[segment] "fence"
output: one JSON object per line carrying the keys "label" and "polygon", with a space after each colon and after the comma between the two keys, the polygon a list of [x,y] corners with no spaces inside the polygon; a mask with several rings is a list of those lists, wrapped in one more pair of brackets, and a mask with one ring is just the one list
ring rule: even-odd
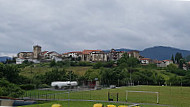
{"label": "fence", "polygon": [[[164,84],[158,83],[159,85],[152,84],[149,82],[139,82],[141,81],[134,82],[126,81],[126,85],[120,85],[122,87],[114,89],[110,89],[107,84],[101,85],[103,89],[99,90],[96,90],[91,87],[85,86],[81,86],[75,89],[59,90],[53,90],[55,89],[47,90],[37,90],[27,91],[24,96],[22,96],[23,99],[27,99],[42,100],[48,100],[61,101],[66,100],[64,101],[71,100],[85,100],[104,101],[109,101],[109,99],[113,99],[113,101],[124,102],[126,102],[126,90],[137,91],[148,91],[159,92],[159,100],[160,104],[162,104],[177,105],[178,107],[189,106],[188,100],[190,99],[190,88],[188,87],[183,87],[181,83],[181,86],[175,86],[170,83],[168,84]],[[130,93],[128,96],[128,102],[133,103],[147,103],[156,104],[156,95],[146,94],[144,93],[140,94]],[[145,84],[140,84],[142,83],[147,83]],[[120,84],[114,84],[114,85],[118,85]],[[179,100],[181,101],[179,104]]]}

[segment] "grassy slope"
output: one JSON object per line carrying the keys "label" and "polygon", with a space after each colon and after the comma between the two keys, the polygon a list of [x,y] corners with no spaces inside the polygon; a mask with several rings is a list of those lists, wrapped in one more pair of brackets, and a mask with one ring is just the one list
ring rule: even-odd
{"label": "grassy slope", "polygon": [[92,69],[92,67],[90,66],[84,67],[78,66],[80,67],[70,67],[66,68],[66,70],[71,71],[73,71],[75,74],[80,75],[84,75],[87,70]]}
{"label": "grassy slope", "polygon": [[163,69],[151,68],[146,68],[138,67],[137,69],[141,71],[145,71],[146,70],[150,71],[154,73],[155,72],[156,74],[157,72],[159,76],[160,74],[163,78],[164,77],[165,80],[169,80],[170,77],[175,75],[177,75],[169,72],[165,72],[167,71]]}
{"label": "grassy slope", "polygon": [[[70,99],[81,99],[90,100],[88,99],[97,100],[103,100],[107,101],[107,98],[108,92],[113,93],[119,93],[119,101],[125,101],[126,95],[126,90],[145,91],[150,91],[159,92],[160,104],[164,104],[171,105],[179,107],[181,106],[184,107],[188,107],[190,104],[190,87],[178,87],[154,86],[137,86],[135,87],[124,87],[116,89],[107,89],[91,91],[86,91],[74,92],[70,93]],[[149,94],[139,93],[137,94],[129,93],[128,102],[139,103],[156,103],[156,95],[154,94]],[[54,98],[59,99],[68,99],[68,94],[59,94]],[[113,95],[114,100],[116,100],[116,95],[117,94]],[[52,96],[48,96],[48,98],[53,98],[53,94]],[[43,98],[45,98],[45,96],[40,97]],[[56,90],[55,93],[58,93]],[[144,107],[148,107],[150,106],[146,106]],[[83,107],[85,107],[84,105]]]}
{"label": "grassy slope", "polygon": [[[42,67],[36,66],[38,67],[32,67],[32,68],[28,66],[26,67],[21,69],[20,75],[21,75],[31,78],[35,75],[44,74],[47,72],[51,71],[53,68],[47,67]],[[79,66],[81,67],[66,67],[65,69],[68,71],[73,71],[75,74],[80,75],[84,75],[84,74],[87,70],[93,68],[91,67],[83,67]],[[60,68],[58,69],[62,69],[64,68]]]}

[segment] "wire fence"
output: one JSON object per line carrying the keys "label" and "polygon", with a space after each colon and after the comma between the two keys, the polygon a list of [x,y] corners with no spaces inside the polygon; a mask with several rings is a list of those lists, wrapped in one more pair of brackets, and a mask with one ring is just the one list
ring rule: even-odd
{"label": "wire fence", "polygon": [[[161,104],[176,105],[180,107],[182,107],[189,106],[190,94],[190,88],[188,87],[183,86],[181,82],[181,86],[176,86],[171,83],[167,84],[163,84],[158,82],[159,85],[152,84],[148,81],[144,82],[136,81],[138,82],[131,81],[133,82],[127,81],[125,81],[125,85],[121,84],[118,82],[115,84],[103,84],[103,86],[100,82],[99,86],[91,81],[92,82],[88,82],[88,84],[82,84],[76,87],[72,88],[55,89],[53,88],[37,90],[26,91],[25,95],[22,96],[23,99],[44,100],[62,101],[65,100],[88,100],[107,101],[111,101],[126,102],[126,90],[137,91],[145,91],[158,92],[159,94],[159,103]],[[156,104],[157,102],[157,96],[156,94],[146,93],[129,93],[127,102],[132,103],[147,103]]]}

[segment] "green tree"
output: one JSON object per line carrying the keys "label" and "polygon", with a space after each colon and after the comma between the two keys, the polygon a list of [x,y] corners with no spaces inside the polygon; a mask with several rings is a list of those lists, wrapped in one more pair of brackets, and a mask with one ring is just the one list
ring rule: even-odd
{"label": "green tree", "polygon": [[0,76],[5,78],[10,82],[14,83],[18,83],[19,78],[20,78],[19,74],[20,70],[14,65],[0,64]]}
{"label": "green tree", "polygon": [[183,64],[185,64],[185,60],[184,59],[180,59],[179,62],[179,68],[182,69],[183,69]]}
{"label": "green tree", "polygon": [[43,78],[43,82],[47,84],[49,84],[54,81],[67,81],[67,77],[65,69],[61,70],[59,70],[56,68],[51,71],[49,72],[46,72],[44,76],[41,78]]}
{"label": "green tree", "polygon": [[98,68],[103,67],[103,63],[102,62],[98,62],[93,65],[93,69],[100,69]]}
{"label": "green tree", "polygon": [[127,61],[129,57],[127,53],[124,53],[121,58],[117,61],[118,65],[119,65],[123,63],[127,63]]}
{"label": "green tree", "polygon": [[172,60],[174,64],[175,62],[175,60],[173,55],[172,53],[171,61]]}
{"label": "green tree", "polygon": [[84,76],[85,78],[85,80],[94,80],[96,78],[100,79],[100,69],[94,70],[96,69],[91,69],[86,71]]}
{"label": "green tree", "polygon": [[167,82],[167,84],[176,85],[177,86],[181,85],[182,80],[181,79],[179,76],[175,75],[176,76],[171,76]]}
{"label": "green tree", "polygon": [[56,64],[55,60],[52,60],[50,63],[50,67],[52,67],[56,66]]}
{"label": "green tree", "polygon": [[190,73],[188,73],[188,74],[184,76],[182,80],[183,82],[182,81],[183,85],[188,86],[190,86]]}
{"label": "green tree", "polygon": [[4,79],[0,79],[0,96],[5,96],[17,98],[23,95],[24,93],[24,91],[18,86],[12,83],[11,83],[8,81]]}
{"label": "green tree", "polygon": [[182,59],[183,58],[181,53],[179,53],[177,52],[175,56],[175,60],[178,65],[180,61],[180,59]]}
{"label": "green tree", "polygon": [[127,63],[128,66],[132,68],[136,67],[139,63],[138,59],[133,57],[129,57],[131,58],[128,58]]}

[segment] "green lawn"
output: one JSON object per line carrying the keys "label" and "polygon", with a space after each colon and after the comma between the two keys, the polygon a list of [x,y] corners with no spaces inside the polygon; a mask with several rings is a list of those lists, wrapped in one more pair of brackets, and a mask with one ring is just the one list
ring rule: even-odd
{"label": "green lawn", "polygon": [[[119,93],[119,101],[125,101],[126,95],[125,91],[127,90],[144,91],[152,91],[161,93],[159,95],[160,100],[159,104],[174,105],[172,106],[183,107],[189,107],[190,103],[190,87],[178,87],[160,86],[136,86],[134,87],[125,87],[114,89],[106,89],[91,91],[87,91],[71,92],[68,97],[68,93],[66,93],[58,91],[42,91],[43,94],[48,93],[47,97],[46,95],[39,96],[41,97],[39,98],[58,99],[74,99],[93,100],[103,100],[107,101],[108,99],[108,92],[113,93],[115,93],[115,94],[112,94],[113,99],[116,101],[116,94],[117,93]],[[137,103],[149,103],[156,104],[156,94],[134,93],[129,93],[128,102]],[[83,102],[83,103],[92,105],[93,102]],[[39,92],[35,90],[31,92],[35,93],[33,92],[37,93]],[[53,94],[51,93],[60,93],[58,94]],[[73,104],[77,103],[78,102],[73,102]],[[146,105],[145,107],[151,107]],[[61,103],[65,103],[67,102],[63,102]],[[82,107],[86,107],[88,106],[84,106]]]}
{"label": "green lawn", "polygon": [[[55,101],[53,102],[48,102],[41,104],[30,105],[22,106],[19,107],[50,107],[54,104],[59,104],[63,106],[61,107],[93,107],[94,104],[100,103],[104,105],[104,106],[109,105],[117,105],[115,106],[123,105],[127,105],[125,104],[112,103],[108,103],[96,102],[91,102],[77,101],[69,101],[71,102],[65,101]],[[141,105],[141,107],[161,107],[159,106],[153,105],[155,106],[149,105]]]}

